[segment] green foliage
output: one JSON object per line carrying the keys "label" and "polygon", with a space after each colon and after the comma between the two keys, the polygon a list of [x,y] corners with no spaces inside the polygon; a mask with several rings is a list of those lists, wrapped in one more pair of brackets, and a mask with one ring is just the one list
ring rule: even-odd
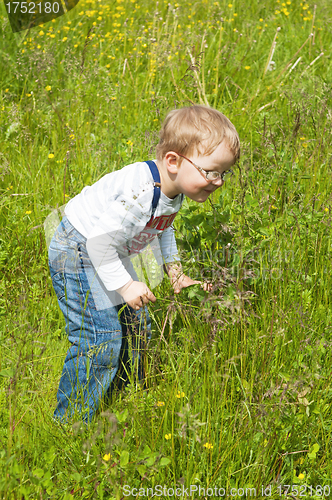
{"label": "green foliage", "polygon": [[[81,0],[69,14],[32,31],[13,36],[1,5],[0,172],[0,351],[0,495],[2,499],[32,498],[87,498],[122,499],[124,484],[138,489],[157,485],[235,488],[292,485],[330,485],[331,379],[331,210],[331,3],[323,0],[315,5],[297,0],[289,2],[179,2],[129,1],[103,2]],[[204,292],[197,284],[175,296],[167,279],[154,291],[158,300],[150,309],[154,333],[148,348],[146,389],[133,384],[115,393],[89,427],[76,422],[61,427],[52,421],[57,388],[68,343],[48,272],[43,223],[49,213],[105,174],[133,161],[152,158],[162,120],[168,110],[193,102],[215,106],[229,117],[240,133],[242,153],[233,177],[202,206],[186,200],[174,224],[185,273],[195,279],[212,281],[212,293]]]}

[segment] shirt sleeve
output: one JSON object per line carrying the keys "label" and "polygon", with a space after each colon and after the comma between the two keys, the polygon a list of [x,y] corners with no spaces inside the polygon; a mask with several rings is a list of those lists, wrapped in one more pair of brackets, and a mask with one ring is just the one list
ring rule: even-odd
{"label": "shirt sleeve", "polygon": [[176,261],[180,261],[180,258],[178,254],[177,244],[176,243],[173,226],[171,226],[164,231],[163,231],[160,237],[160,245],[163,259],[164,263],[168,263]]}
{"label": "shirt sleeve", "polygon": [[149,209],[151,202],[151,193],[145,192],[143,196],[135,199],[124,194],[121,195],[109,205],[108,209],[104,212],[88,235],[86,245],[90,259],[107,290],[112,291],[124,286],[133,277],[129,274],[130,264],[129,249],[131,240],[142,231],[150,218]]}

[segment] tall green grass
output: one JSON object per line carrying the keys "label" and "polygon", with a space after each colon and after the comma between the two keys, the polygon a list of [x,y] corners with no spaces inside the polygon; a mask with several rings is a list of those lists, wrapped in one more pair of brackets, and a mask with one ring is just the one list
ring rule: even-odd
{"label": "tall green grass", "polygon": [[[1,243],[0,490],[3,499],[40,498],[123,498],[125,484],[132,488],[197,486],[229,489],[256,488],[256,497],[263,497],[262,488],[271,485],[273,498],[280,498],[285,485],[307,497],[319,497],[319,485],[330,487],[331,383],[331,186],[331,4],[323,0],[316,5],[298,1],[202,2],[130,1],[103,2],[83,0],[65,17],[17,36],[11,33],[3,6],[1,11],[0,162]],[[158,301],[149,308],[153,324],[153,337],[147,352],[147,392],[133,385],[117,393],[87,430],[79,422],[62,428],[52,422],[58,383],[68,343],[48,272],[43,222],[49,213],[105,174],[133,161],[153,158],[160,126],[167,110],[192,103],[210,104],[225,113],[236,126],[242,141],[242,158],[233,178],[203,206],[186,200],[175,223],[183,264],[188,275],[213,281],[213,292],[207,295],[194,286],[175,297],[167,279],[155,290]]]}

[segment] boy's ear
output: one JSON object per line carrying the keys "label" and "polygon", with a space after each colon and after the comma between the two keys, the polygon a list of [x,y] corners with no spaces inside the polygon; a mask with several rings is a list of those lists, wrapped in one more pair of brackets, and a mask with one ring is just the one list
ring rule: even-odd
{"label": "boy's ear", "polygon": [[175,152],[169,151],[171,152],[167,152],[164,158],[167,168],[168,171],[173,174],[176,174],[178,170],[178,156]]}

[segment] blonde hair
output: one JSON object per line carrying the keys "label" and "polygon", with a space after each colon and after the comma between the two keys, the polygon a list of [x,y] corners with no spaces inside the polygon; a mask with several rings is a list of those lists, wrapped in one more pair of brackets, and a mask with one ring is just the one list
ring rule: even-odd
{"label": "blonde hair", "polygon": [[[225,140],[236,161],[240,158],[240,142],[238,134],[234,126],[228,118],[220,112],[212,108],[201,105],[193,105],[193,106],[172,110],[167,115],[164,121],[159,135],[160,139],[156,147],[156,155],[158,160],[162,160],[167,152],[171,151],[188,156],[194,153],[208,155],[212,154],[218,145]],[[178,162],[181,163],[181,157]]]}

